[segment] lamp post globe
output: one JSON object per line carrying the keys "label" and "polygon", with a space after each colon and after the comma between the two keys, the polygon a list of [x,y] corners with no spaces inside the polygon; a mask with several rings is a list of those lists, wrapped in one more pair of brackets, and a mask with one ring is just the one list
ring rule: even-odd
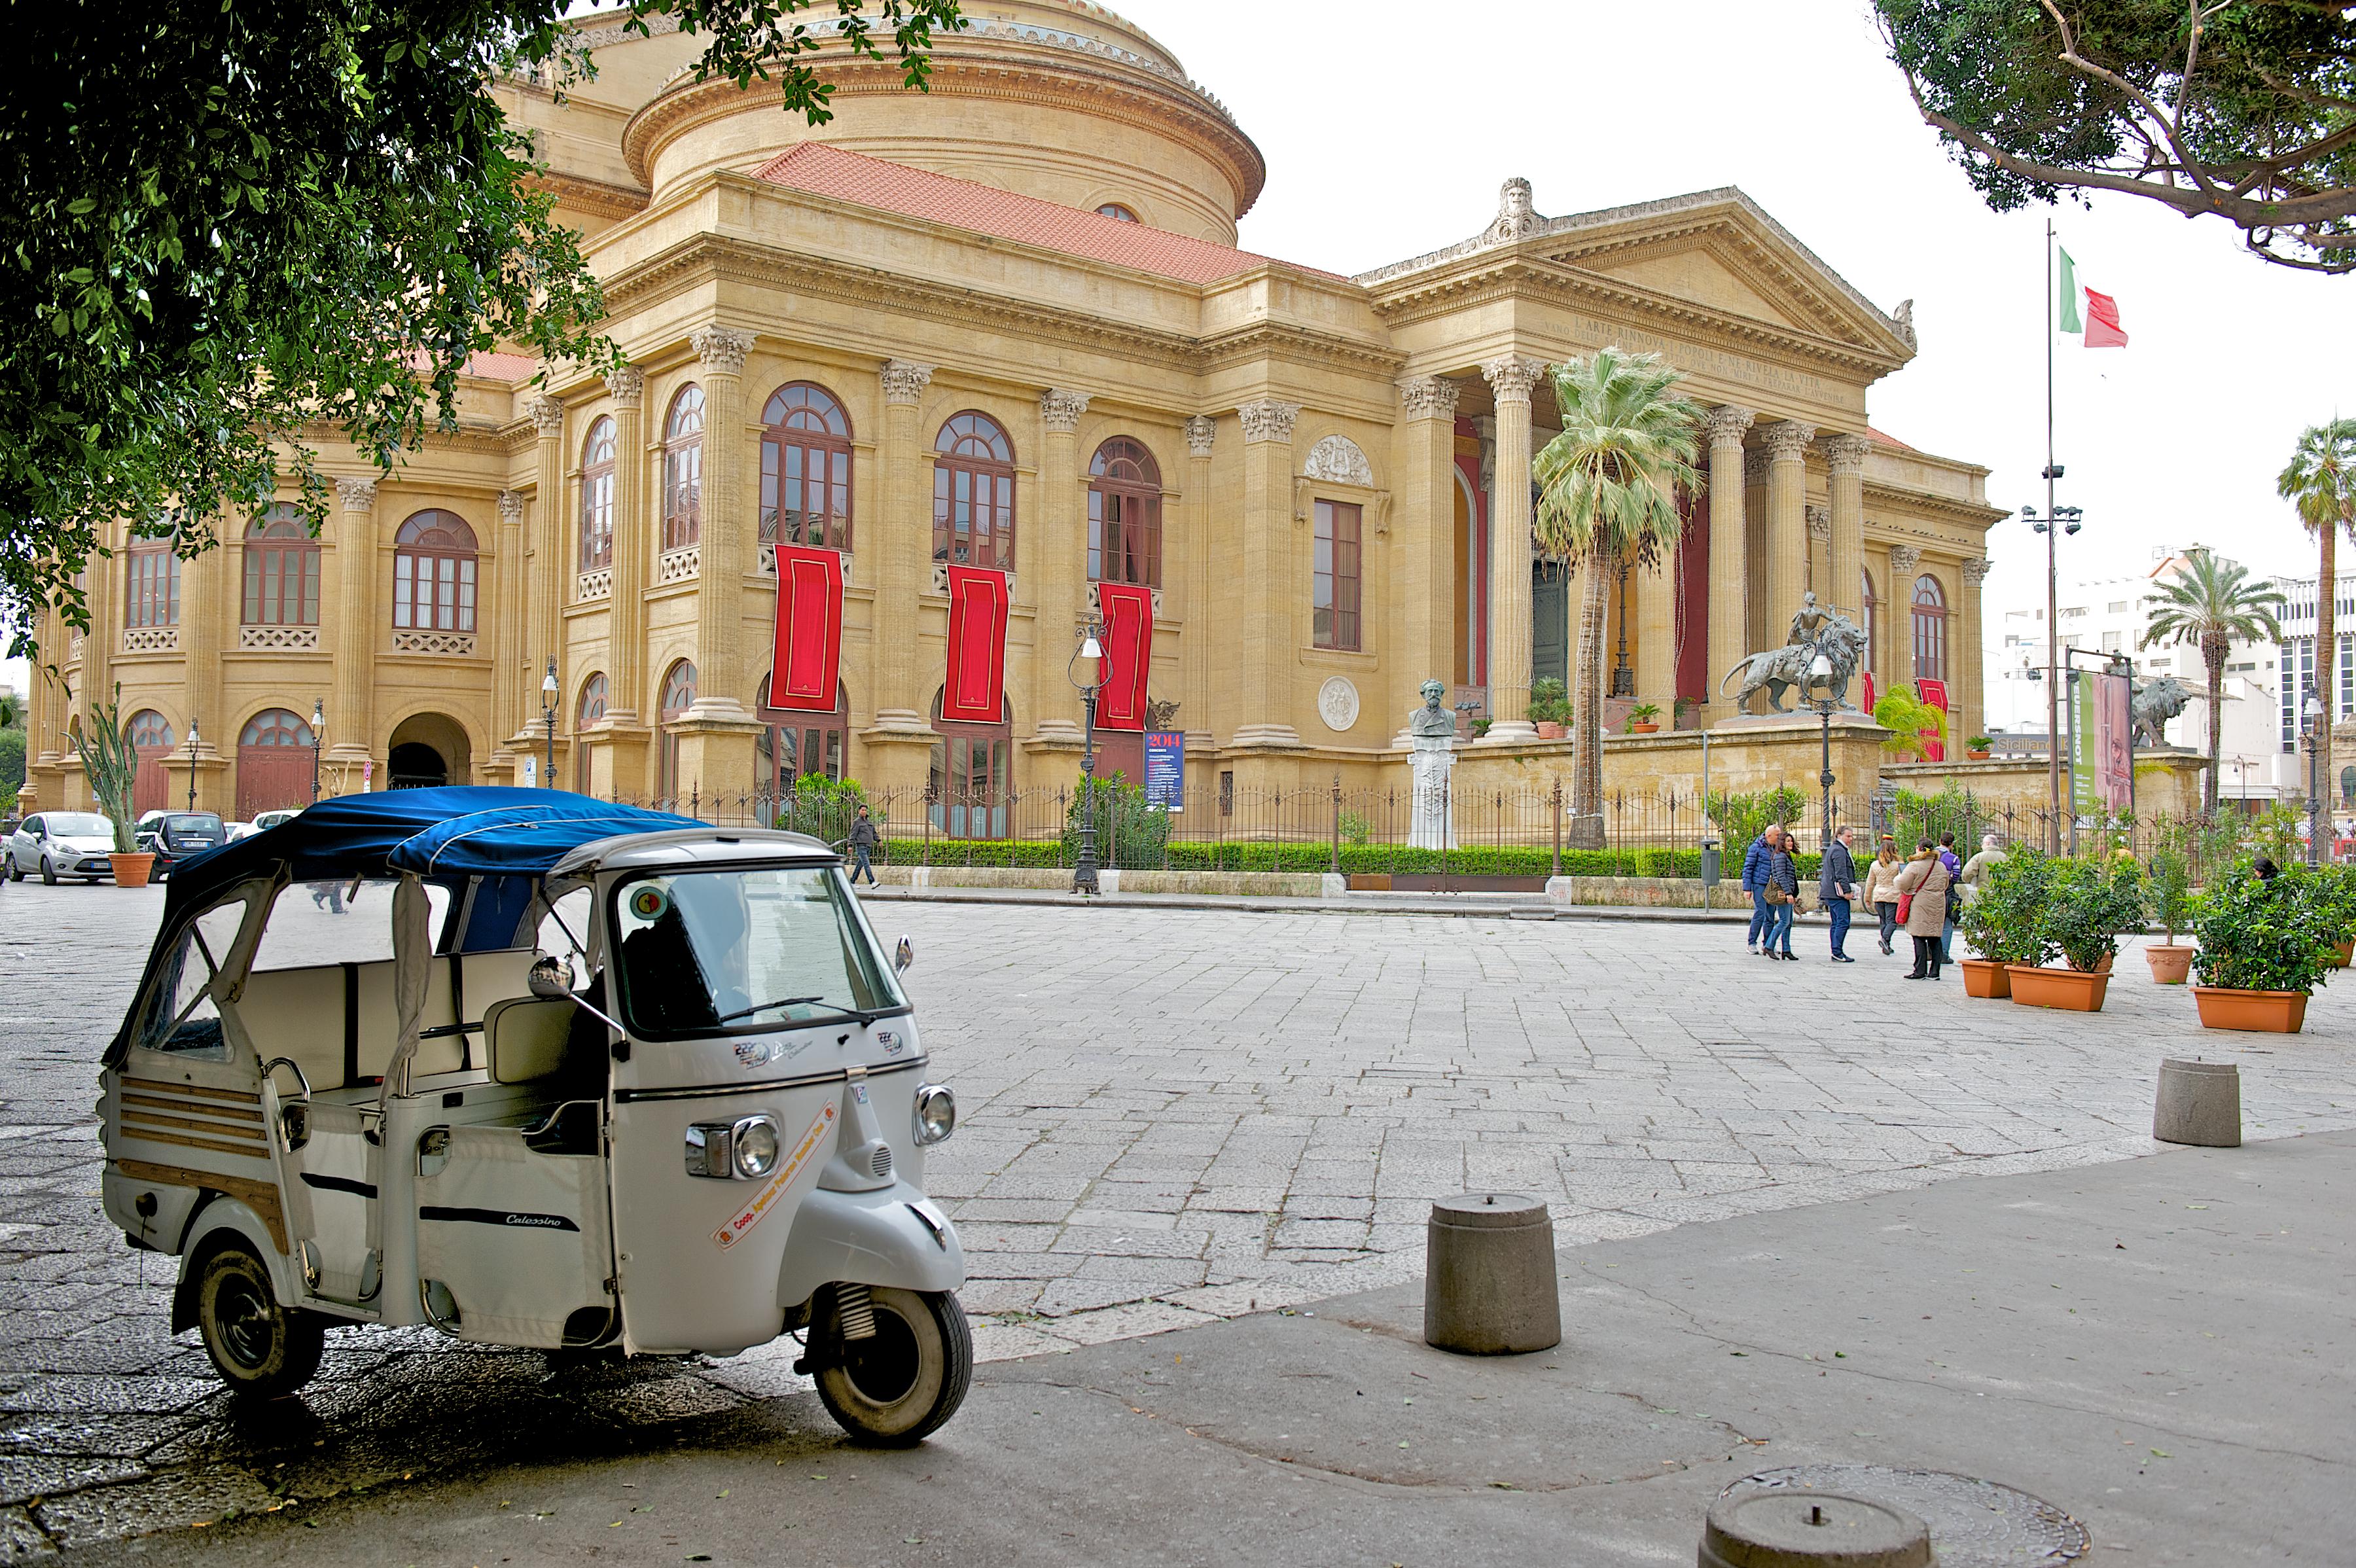
{"label": "lamp post globe", "polygon": [[1102,650],[1097,624],[1091,619],[1084,628],[1082,639],[1067,667],[1067,676],[1082,695],[1084,707],[1083,801],[1078,851],[1075,867],[1073,891],[1093,896],[1099,891],[1094,811],[1094,726],[1098,697],[1102,684]]}

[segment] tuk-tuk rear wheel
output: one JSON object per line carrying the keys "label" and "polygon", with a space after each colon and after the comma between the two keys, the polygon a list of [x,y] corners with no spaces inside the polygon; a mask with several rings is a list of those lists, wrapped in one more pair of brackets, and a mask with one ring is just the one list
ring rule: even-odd
{"label": "tuk-tuk rear wheel", "polygon": [[912,1447],[948,1420],[960,1405],[971,1382],[972,1349],[969,1329],[959,1303],[952,1293],[921,1293],[888,1287],[871,1287],[876,1334],[862,1340],[841,1340],[834,1313],[829,1312],[824,1328],[836,1337],[829,1361],[816,1371],[817,1391],[827,1410],[856,1443],[879,1447]]}
{"label": "tuk-tuk rear wheel", "polygon": [[217,1371],[233,1392],[262,1400],[293,1393],[316,1374],[324,1352],[325,1320],[312,1313],[278,1305],[268,1273],[259,1258],[242,1245],[230,1245],[212,1254],[202,1265],[197,1283],[197,1316],[200,1337]]}

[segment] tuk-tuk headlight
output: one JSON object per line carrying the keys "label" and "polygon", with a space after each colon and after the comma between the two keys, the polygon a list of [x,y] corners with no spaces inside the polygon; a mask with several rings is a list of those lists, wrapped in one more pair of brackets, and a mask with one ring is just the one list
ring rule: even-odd
{"label": "tuk-tuk headlight", "polygon": [[934,1144],[947,1139],[954,1130],[957,1119],[957,1108],[954,1093],[945,1086],[926,1084],[917,1089],[914,1105],[914,1142],[920,1146]]}
{"label": "tuk-tuk headlight", "polygon": [[733,1130],[734,1162],[736,1174],[746,1179],[767,1177],[777,1166],[781,1144],[777,1124],[768,1115],[761,1114],[737,1121]]}

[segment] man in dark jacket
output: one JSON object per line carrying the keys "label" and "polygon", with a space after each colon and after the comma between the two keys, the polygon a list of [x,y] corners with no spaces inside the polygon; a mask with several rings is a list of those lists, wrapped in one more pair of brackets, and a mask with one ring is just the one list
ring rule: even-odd
{"label": "man in dark jacket", "polygon": [[1831,961],[1854,962],[1845,952],[1845,942],[1853,913],[1852,902],[1857,893],[1855,866],[1848,843],[1850,830],[1845,826],[1837,832],[1834,841],[1824,854],[1820,872],[1819,897],[1829,917]]}
{"label": "man in dark jacket", "polygon": [[872,886],[875,885],[876,879],[873,869],[871,856],[879,841],[879,834],[867,808],[861,806],[850,832],[848,842],[854,857],[854,868],[851,880],[854,885],[863,873]]}
{"label": "man in dark jacket", "polygon": [[1752,952],[1758,952],[1760,940],[1771,924],[1771,908],[1765,898],[1766,873],[1771,855],[1771,843],[1780,832],[1780,823],[1754,838],[1748,847],[1742,867],[1740,886],[1752,899],[1753,912],[1747,934],[1747,947]]}

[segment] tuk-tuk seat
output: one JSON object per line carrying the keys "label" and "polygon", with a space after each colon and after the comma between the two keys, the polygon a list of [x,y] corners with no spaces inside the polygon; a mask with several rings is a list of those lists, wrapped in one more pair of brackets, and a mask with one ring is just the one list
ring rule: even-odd
{"label": "tuk-tuk seat", "polygon": [[519,1084],[566,1074],[576,1007],[567,999],[524,996],[501,999],[485,1009],[483,1024],[487,1062],[493,1083]]}
{"label": "tuk-tuk seat", "polygon": [[[392,960],[255,971],[250,974],[234,1007],[262,1058],[290,1057],[318,1091],[372,1085],[384,1075],[398,1041],[399,1024]],[[528,972],[537,951],[525,948],[437,956],[431,965],[422,1026],[424,1036],[412,1069],[412,1079],[479,1069],[487,1064],[484,1051],[469,1047],[490,1008],[504,999],[529,1000]]]}

